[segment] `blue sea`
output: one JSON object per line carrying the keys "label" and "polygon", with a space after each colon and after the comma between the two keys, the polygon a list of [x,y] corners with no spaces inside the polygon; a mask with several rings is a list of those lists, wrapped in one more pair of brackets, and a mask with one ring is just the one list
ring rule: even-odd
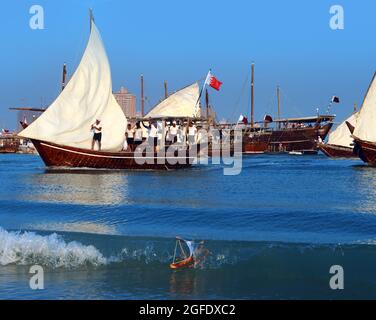
{"label": "blue sea", "polygon": [[[376,170],[356,160],[329,160],[322,155],[312,156],[265,155],[243,157],[242,173],[236,176],[225,176],[221,165],[197,166],[183,171],[150,172],[73,170],[47,170],[38,155],[0,155],[0,299],[347,299],[376,299]],[[194,268],[173,271],[169,268],[174,252],[176,235],[199,242],[203,240],[209,256]],[[32,276],[29,272],[32,265],[41,265],[44,270],[44,290],[31,290],[29,283]],[[340,265],[344,271],[344,290],[332,290],[328,284],[332,276],[329,272],[332,265]]]}

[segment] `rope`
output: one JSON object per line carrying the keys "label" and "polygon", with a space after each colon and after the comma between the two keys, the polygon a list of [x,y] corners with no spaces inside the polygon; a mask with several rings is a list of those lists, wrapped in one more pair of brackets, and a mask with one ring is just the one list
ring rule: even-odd
{"label": "rope", "polygon": [[176,242],[174,253],[173,259],[173,263],[175,263],[176,259],[177,248],[178,240]]}
{"label": "rope", "polygon": [[[239,107],[241,100],[243,97],[245,93],[246,87],[248,83],[250,75],[248,71],[247,74],[247,75],[245,80],[242,86],[242,88],[237,100],[234,106],[233,111],[230,117],[232,119],[234,119],[236,113],[239,113]],[[236,122],[237,120],[239,115],[237,115]]]}
{"label": "rope", "polygon": [[179,241],[179,243],[180,247],[185,259],[187,258],[187,256],[181,244],[181,241]]}

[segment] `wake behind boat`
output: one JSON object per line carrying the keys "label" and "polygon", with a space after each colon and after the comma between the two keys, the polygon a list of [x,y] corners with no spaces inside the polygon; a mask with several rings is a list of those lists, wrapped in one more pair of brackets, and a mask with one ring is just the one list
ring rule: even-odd
{"label": "wake behind boat", "polygon": [[[141,151],[138,149],[122,152],[124,141],[124,135],[127,128],[127,120],[121,108],[116,101],[112,93],[111,70],[105,49],[98,29],[91,14],[90,23],[90,34],[87,46],[80,63],[72,77],[64,89],[53,103],[43,113],[40,117],[19,133],[19,137],[30,138],[46,166],[53,166],[119,169],[151,169],[160,170],[185,168],[191,166],[194,160],[194,156],[189,156],[188,146],[180,146],[167,153],[163,145],[159,151],[153,146],[147,150],[146,145]],[[196,108],[199,92],[198,85],[191,85],[188,95],[185,88],[165,101],[163,105],[155,109],[161,111],[172,99],[177,105],[184,100],[184,108],[191,107]],[[91,143],[98,142],[100,151],[90,149]],[[96,128],[92,123],[100,118],[100,128]]]}

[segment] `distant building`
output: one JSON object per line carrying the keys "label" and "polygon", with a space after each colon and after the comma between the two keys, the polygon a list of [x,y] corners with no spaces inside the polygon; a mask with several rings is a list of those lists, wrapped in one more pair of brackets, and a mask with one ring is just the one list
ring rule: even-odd
{"label": "distant building", "polygon": [[127,89],[123,87],[121,87],[119,91],[119,92],[114,93],[114,96],[116,100],[121,107],[126,117],[135,117],[136,115],[136,96],[130,93],[129,93]]}
{"label": "distant building", "polygon": [[26,110],[19,110],[17,113],[17,125],[16,127],[18,132],[22,130],[22,126],[21,126],[20,122],[24,122],[26,121],[29,125],[35,120],[43,113],[41,112],[32,111]]}

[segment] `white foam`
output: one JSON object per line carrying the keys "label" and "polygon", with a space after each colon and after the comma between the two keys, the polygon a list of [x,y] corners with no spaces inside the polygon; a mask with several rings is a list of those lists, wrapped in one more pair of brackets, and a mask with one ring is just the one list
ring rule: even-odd
{"label": "white foam", "polygon": [[55,233],[47,236],[42,236],[32,232],[8,232],[0,227],[0,265],[4,266],[11,264],[25,265],[38,264],[54,268],[61,268],[59,267],[72,268],[87,265],[97,266],[104,265],[108,263],[107,259],[92,245],[87,246],[77,242],[72,242],[66,243],[63,238]]}

